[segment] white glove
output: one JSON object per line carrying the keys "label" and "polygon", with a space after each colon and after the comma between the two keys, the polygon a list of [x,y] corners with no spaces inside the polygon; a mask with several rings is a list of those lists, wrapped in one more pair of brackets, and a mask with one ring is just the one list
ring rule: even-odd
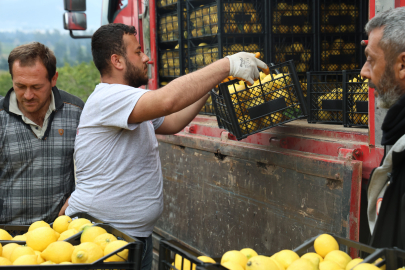
{"label": "white glove", "polygon": [[229,75],[239,79],[242,79],[254,85],[254,80],[259,78],[260,74],[258,70],[258,67],[263,69],[267,69],[267,65],[263,62],[255,57],[255,54],[251,53],[244,52],[240,52],[229,56],[225,56],[229,59],[230,65],[230,70]]}

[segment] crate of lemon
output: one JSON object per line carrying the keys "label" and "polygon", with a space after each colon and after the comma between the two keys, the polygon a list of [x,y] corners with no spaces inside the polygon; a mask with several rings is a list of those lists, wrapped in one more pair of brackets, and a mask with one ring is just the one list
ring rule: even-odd
{"label": "crate of lemon", "polygon": [[219,92],[211,91],[211,95],[218,122],[220,128],[224,128],[234,135],[240,140],[252,134],[298,119],[306,117],[307,112],[302,91],[293,62],[292,60],[271,66],[270,67],[270,74],[267,75],[261,72],[260,77],[252,86],[248,86],[245,82],[236,80],[231,81],[219,84]]}
{"label": "crate of lemon", "polygon": [[[28,265],[42,265],[37,267],[29,267],[32,269],[42,269],[44,265],[49,265],[50,268],[77,269],[141,269],[141,258],[143,251],[143,243],[134,238],[127,235],[112,226],[108,224],[102,224],[100,220],[94,219],[90,216],[86,214],[81,213],[74,216],[75,220],[68,216],[59,216],[53,223],[49,224],[43,221],[37,221],[29,225],[23,226],[1,225],[0,234],[0,265],[7,269],[7,265],[14,266],[9,269],[23,269]],[[19,231],[22,234],[14,234]],[[20,268],[15,266],[20,264]]]}
{"label": "crate of lemon", "polygon": [[[231,250],[226,252],[219,258],[212,258],[205,256],[191,255],[187,248],[181,249],[178,243],[176,248],[171,247],[171,252],[174,258],[171,265],[167,256],[162,257],[167,260],[165,264],[159,256],[159,270],[264,270],[348,270],[352,269],[357,270],[402,269],[405,256],[405,251],[394,249],[378,249],[344,238],[327,234],[322,234],[307,241],[299,247],[293,250],[282,250],[270,256],[258,255],[258,253],[250,248],[245,248],[241,250]],[[338,248],[350,250],[350,248],[355,249],[364,257],[362,258],[356,255],[353,258]]]}

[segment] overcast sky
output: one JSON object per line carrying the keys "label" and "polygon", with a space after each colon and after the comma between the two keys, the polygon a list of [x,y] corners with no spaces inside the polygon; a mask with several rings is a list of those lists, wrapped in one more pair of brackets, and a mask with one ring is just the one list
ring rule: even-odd
{"label": "overcast sky", "polygon": [[[64,30],[62,17],[64,12],[63,0],[0,0],[0,31],[13,31],[18,30],[25,31],[46,30],[57,29],[68,34],[68,30]],[[101,24],[101,12],[102,0],[87,0],[87,8],[86,12],[87,18],[87,30],[96,30]]]}

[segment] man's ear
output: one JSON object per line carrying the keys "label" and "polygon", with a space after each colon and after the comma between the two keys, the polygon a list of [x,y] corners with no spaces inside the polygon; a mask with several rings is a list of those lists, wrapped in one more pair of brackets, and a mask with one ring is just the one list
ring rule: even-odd
{"label": "man's ear", "polygon": [[51,83],[52,87],[56,86],[56,84],[58,77],[58,71],[56,71],[55,74],[51,80]]}
{"label": "man's ear", "polygon": [[111,63],[113,67],[119,70],[123,70],[125,66],[125,63],[123,57],[120,57],[122,56],[116,54],[112,54],[111,57]]}
{"label": "man's ear", "polygon": [[405,82],[405,52],[403,52],[398,56],[397,67],[397,72],[396,70],[399,79],[404,82]]}

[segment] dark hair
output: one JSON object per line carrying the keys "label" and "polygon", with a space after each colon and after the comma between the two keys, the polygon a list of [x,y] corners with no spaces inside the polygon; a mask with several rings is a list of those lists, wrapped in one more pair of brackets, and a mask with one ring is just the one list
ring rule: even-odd
{"label": "dark hair", "polygon": [[94,62],[101,75],[108,73],[110,70],[110,61],[111,55],[115,54],[120,55],[126,57],[126,46],[124,43],[123,38],[124,34],[131,34],[135,35],[137,33],[135,27],[119,23],[110,23],[112,24],[103,25],[93,34],[91,44],[91,48]]}
{"label": "dark hair", "polygon": [[13,77],[12,70],[13,65],[15,61],[19,61],[21,66],[30,66],[34,65],[37,60],[41,60],[47,70],[48,76],[50,82],[54,76],[56,72],[56,58],[53,52],[46,46],[38,42],[33,42],[23,45],[19,46],[13,49],[10,53],[8,58],[9,70],[11,77]]}

